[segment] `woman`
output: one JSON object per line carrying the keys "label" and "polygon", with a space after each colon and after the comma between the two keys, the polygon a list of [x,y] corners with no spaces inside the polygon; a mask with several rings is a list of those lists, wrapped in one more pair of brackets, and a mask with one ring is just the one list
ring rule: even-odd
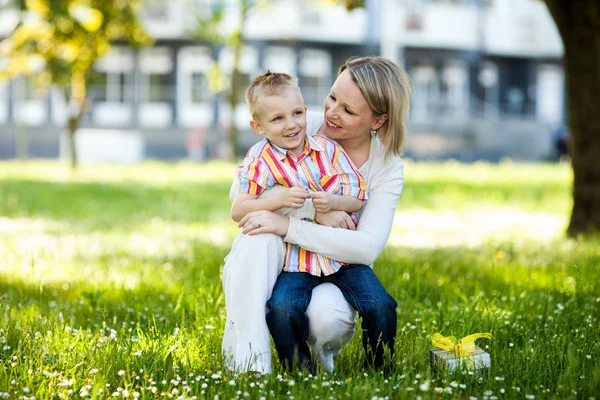
{"label": "woman", "polygon": [[[353,266],[371,266],[386,244],[391,230],[394,214],[403,186],[403,166],[400,157],[408,118],[411,89],[407,74],[394,63],[381,57],[366,57],[348,60],[340,69],[332,90],[325,102],[323,119],[310,119],[306,130],[311,134],[321,133],[337,141],[344,149],[366,180],[369,200],[358,214],[359,222],[356,230],[351,230],[352,223],[347,213],[334,211],[322,214],[314,212],[309,201],[294,217],[266,211],[250,212],[239,223],[242,234],[235,239],[245,241],[244,250],[229,255],[223,273],[224,290],[252,291],[252,277],[267,275],[274,282],[281,270],[285,249],[281,239]],[[305,362],[308,350],[304,344],[307,339],[317,357],[328,371],[333,370],[333,357],[353,337],[355,312],[339,289],[328,282],[314,288],[306,314],[309,321],[302,321],[298,326],[308,325],[308,331],[293,330],[293,344],[301,354],[300,361]],[[234,319],[243,317],[243,307],[227,305],[228,318],[224,339],[224,353],[236,369],[246,362],[246,370],[270,372],[270,355],[268,338],[264,332],[236,332]],[[377,367],[382,367],[384,345],[393,352],[395,328],[395,311],[392,320],[385,321],[383,347],[373,336],[364,339],[369,361]],[[361,267],[356,267],[358,280],[367,279],[376,286],[375,310],[385,309],[388,317],[396,305],[375,277]],[[286,306],[285,286],[276,285],[268,310],[276,315],[273,320],[282,321],[299,311]],[[248,348],[228,349],[228,338],[233,335],[248,337]],[[273,333],[280,356],[289,331],[289,327]],[[359,310],[364,319],[372,310]],[[288,362],[291,356],[288,352],[282,358]],[[250,263],[252,268],[234,267]],[[314,219],[319,225],[301,219]]]}

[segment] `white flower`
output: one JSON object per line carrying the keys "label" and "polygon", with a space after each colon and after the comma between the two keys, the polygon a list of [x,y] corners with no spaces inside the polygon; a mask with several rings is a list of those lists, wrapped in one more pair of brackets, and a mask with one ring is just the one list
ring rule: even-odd
{"label": "white flower", "polygon": [[118,373],[119,376],[123,376],[125,373],[125,371],[123,370],[119,370]]}
{"label": "white flower", "polygon": [[421,391],[428,391],[430,386],[430,385],[428,381],[426,381],[422,383],[419,387]]}
{"label": "white flower", "polygon": [[141,350],[137,350],[139,351],[134,352],[134,356],[138,357],[142,355],[142,351]]}
{"label": "white flower", "polygon": [[94,374],[98,373],[99,370],[94,368],[95,369],[91,369],[89,373],[90,375],[94,375]]}
{"label": "white flower", "polygon": [[510,348],[514,347],[514,344],[513,343],[509,343],[509,347],[512,347]]}

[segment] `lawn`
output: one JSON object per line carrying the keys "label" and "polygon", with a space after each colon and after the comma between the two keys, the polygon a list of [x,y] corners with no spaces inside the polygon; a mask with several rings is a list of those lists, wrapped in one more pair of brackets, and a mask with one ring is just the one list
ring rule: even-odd
{"label": "lawn", "polygon": [[[363,371],[360,330],[338,358],[334,375],[286,375],[277,368],[272,376],[235,376],[224,368],[219,354],[225,311],[220,279],[221,266],[237,227],[229,218],[228,188],[235,168],[228,164],[149,163],[132,167],[86,167],[74,173],[58,162],[0,163],[0,398],[60,398],[155,397],[228,399],[239,398],[333,399],[376,398],[591,398],[600,392],[600,240],[563,238],[570,210],[571,171],[567,165],[475,164],[425,164],[406,162],[406,186],[397,213],[390,242],[374,267],[389,292],[398,300],[397,373],[389,377]],[[428,364],[432,333],[461,336],[476,332],[491,332],[494,338],[477,342],[491,354],[492,365],[485,373],[464,371],[434,374]]]}

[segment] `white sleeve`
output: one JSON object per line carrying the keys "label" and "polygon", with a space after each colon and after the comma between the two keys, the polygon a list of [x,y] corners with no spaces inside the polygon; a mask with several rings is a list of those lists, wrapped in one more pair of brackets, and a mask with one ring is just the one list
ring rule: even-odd
{"label": "white sleeve", "polygon": [[311,136],[317,134],[324,122],[324,117],[323,113],[312,111],[308,111],[307,116],[306,133]]}
{"label": "white sleeve", "polygon": [[291,217],[287,234],[284,241],[296,244],[308,250],[344,263],[372,265],[385,246],[389,237],[393,223],[396,207],[402,191],[404,180],[402,161],[394,164],[386,171],[382,171],[386,176],[378,185],[369,191],[369,197],[364,206],[356,231],[328,227],[301,220]]}

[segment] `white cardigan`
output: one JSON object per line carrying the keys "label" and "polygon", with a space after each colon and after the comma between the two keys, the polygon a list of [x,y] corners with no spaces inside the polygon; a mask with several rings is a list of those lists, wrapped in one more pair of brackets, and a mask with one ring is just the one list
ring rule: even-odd
{"label": "white cardigan", "polygon": [[[297,244],[306,249],[345,263],[372,265],[383,249],[389,238],[398,201],[402,192],[404,180],[403,164],[400,157],[393,156],[384,161],[385,150],[381,142],[377,137],[373,135],[368,161],[358,169],[366,181],[368,199],[363,207],[356,215],[359,220],[356,231],[338,228],[333,228],[311,223],[292,216],[287,234],[283,241]],[[310,112],[307,115],[307,134],[316,134],[323,122],[323,114]],[[314,209],[311,202],[304,207],[312,209],[308,214],[309,219],[314,218]],[[302,216],[307,217],[306,209]]]}
{"label": "white cardigan", "polygon": [[[356,231],[328,227],[301,220],[301,218],[314,219],[315,211],[312,205],[312,201],[306,201],[304,207],[292,211],[288,231],[283,241],[297,244],[306,249],[345,263],[354,264],[362,264],[371,266],[383,249],[388,240],[393,223],[396,207],[402,192],[404,180],[403,164],[400,157],[392,156],[384,161],[384,148],[378,137],[372,136],[369,158],[365,164],[358,169],[365,179],[368,199],[362,209],[355,214],[359,220]],[[323,122],[323,114],[314,112],[307,112],[307,134],[313,135],[318,132]],[[238,188],[237,178],[233,183],[230,193],[230,199],[234,198]]]}

